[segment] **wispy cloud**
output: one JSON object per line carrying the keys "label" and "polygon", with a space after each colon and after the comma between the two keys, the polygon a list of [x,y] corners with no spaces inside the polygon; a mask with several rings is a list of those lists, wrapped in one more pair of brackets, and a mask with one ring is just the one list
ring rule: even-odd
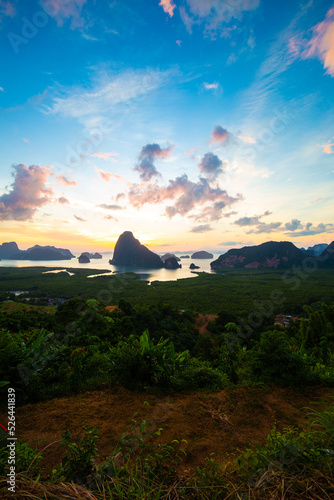
{"label": "wispy cloud", "polygon": [[49,15],[55,19],[59,27],[63,25],[67,20],[71,20],[70,28],[73,29],[79,28],[83,28],[85,23],[82,14],[82,9],[87,0],[54,0],[51,3],[50,0],[39,0],[43,8]]}
{"label": "wispy cloud", "polygon": [[75,219],[79,221],[80,222],[86,222],[88,221],[76,215],[74,215]]}
{"label": "wispy cloud", "polygon": [[115,217],[111,215],[108,215],[104,216],[104,219],[116,221],[114,222],[118,222],[118,219]]}
{"label": "wispy cloud", "polygon": [[[120,112],[120,116],[126,116],[130,110],[134,100],[159,88],[167,83],[171,78],[173,71],[162,71],[151,69],[153,70],[128,70],[113,74],[100,71],[94,72],[93,81],[89,88],[78,86],[68,88],[59,86],[58,88],[50,88],[48,94],[50,97],[51,101],[48,105],[44,104],[41,109],[48,114],[58,114],[70,118],[75,118],[84,122],[92,123],[91,118],[102,116],[106,113],[117,110]],[[98,121],[94,118],[94,124],[97,125]]]}
{"label": "wispy cloud", "polygon": [[96,167],[96,170],[100,178],[106,182],[110,182],[111,179],[115,179],[121,182],[123,182],[127,184],[130,184],[127,180],[122,177],[121,175],[110,172],[105,171],[101,169],[97,169]]}
{"label": "wispy cloud", "polygon": [[123,208],[122,206],[114,204],[110,205],[106,204],[100,204],[95,206],[101,208],[108,210],[122,210]]}
{"label": "wispy cloud", "polygon": [[110,152],[102,153],[104,152],[97,152],[90,155],[92,157],[94,157],[108,161],[110,160],[116,162],[115,156],[118,156],[118,153]]}
{"label": "wispy cloud", "polygon": [[242,135],[238,135],[237,138],[246,143],[256,144],[256,140],[254,138]]}
{"label": "wispy cloud", "polygon": [[189,159],[195,160],[196,158],[196,153],[200,151],[202,149],[198,147],[188,150],[184,151],[184,155],[188,156],[191,158]]}
{"label": "wispy cloud", "polygon": [[312,37],[308,42],[306,47],[302,53],[302,58],[311,58],[318,57],[323,63],[326,73],[334,77],[334,7],[328,11],[325,19],[314,27]]}
{"label": "wispy cloud", "polygon": [[[295,37],[302,19],[305,18],[313,4],[313,0],[309,0],[303,5],[298,7],[296,14],[282,31],[278,33],[270,44],[265,58],[258,71],[253,85],[245,92],[245,101],[244,105],[248,110],[248,115],[250,119],[252,113],[257,116],[267,114],[268,110],[272,110],[273,117],[276,115],[272,102],[277,102],[278,96],[278,83],[281,79],[281,75],[298,59],[298,53],[291,49],[291,39]],[[292,114],[292,109],[288,114]]]}
{"label": "wispy cloud", "polygon": [[30,220],[36,212],[38,208],[53,201],[53,192],[51,188],[46,187],[47,178],[51,174],[49,166],[42,167],[35,165],[27,166],[23,164],[13,165],[13,175],[14,179],[9,192],[0,196],[0,220],[12,220],[23,221]]}
{"label": "wispy cloud", "polygon": [[217,82],[210,83],[204,82],[204,84],[203,85],[206,90],[218,90],[219,86],[219,83]]}
{"label": "wispy cloud", "polygon": [[86,33],[83,33],[82,36],[85,39],[91,41],[99,41],[99,39],[92,36]]}
{"label": "wispy cloud", "polygon": [[189,232],[196,233],[202,233],[210,231],[214,230],[213,229],[210,225],[206,224],[205,225],[201,225],[197,226],[191,228]]}
{"label": "wispy cloud", "polygon": [[64,175],[60,175],[56,177],[58,181],[62,184],[66,186],[77,186],[77,182],[74,180],[70,180],[66,177]]}
{"label": "wispy cloud", "polygon": [[241,241],[226,241],[228,242],[222,242],[217,244],[220,246],[227,246],[227,247],[243,245],[244,243]]}
{"label": "wispy cloud", "polygon": [[315,204],[320,202],[320,201],[324,202],[329,200],[329,198],[325,198],[322,197],[318,198],[317,199],[310,202],[310,204]]}
{"label": "wispy cloud", "polygon": [[194,25],[203,26],[204,35],[214,38],[219,34],[224,35],[223,27],[233,19],[241,19],[245,11],[251,11],[257,9],[260,3],[260,0],[241,0],[233,1],[211,0],[186,0],[186,6],[181,6],[180,11],[181,17],[189,33],[191,33]]}

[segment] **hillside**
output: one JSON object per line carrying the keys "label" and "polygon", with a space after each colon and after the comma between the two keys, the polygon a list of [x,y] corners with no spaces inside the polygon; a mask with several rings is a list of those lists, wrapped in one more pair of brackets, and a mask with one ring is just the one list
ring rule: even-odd
{"label": "hillside", "polygon": [[[44,453],[46,470],[52,469],[63,457],[63,448],[58,444],[64,429],[69,429],[72,435],[83,435],[83,427],[89,424],[99,430],[99,451],[101,457],[108,455],[112,452],[134,413],[138,412],[138,418],[140,423],[140,414],[150,422],[150,429],[153,433],[159,427],[164,428],[161,437],[166,443],[175,439],[187,441],[186,448],[188,456],[182,464],[183,469],[204,464],[205,458],[214,452],[217,460],[224,461],[227,454],[237,455],[238,451],[256,443],[264,444],[268,434],[276,423],[279,431],[288,426],[304,426],[306,421],[304,407],[316,406],[311,402],[323,397],[328,401],[334,395],[334,389],[313,388],[304,392],[281,388],[240,388],[211,393],[174,394],[167,396],[157,397],[151,394],[136,394],[120,388],[85,392],[77,396],[65,397],[18,408],[17,413],[18,432],[25,442],[33,443],[39,451],[53,443]],[[6,415],[3,409],[0,413],[0,421],[5,421]],[[40,439],[36,441],[36,428]],[[150,404],[145,410],[144,401]]]}
{"label": "hillside", "polygon": [[334,266],[334,240],[332,243],[327,246],[321,254],[320,256],[320,260],[323,264],[325,266]]}
{"label": "hillside", "polygon": [[24,251],[20,251],[11,253],[6,259],[13,260],[29,260],[33,261],[44,260],[46,261],[51,260],[69,260],[75,256],[67,249],[59,248],[52,246],[44,246],[36,245],[31,247]]}
{"label": "hillside", "polygon": [[240,249],[230,249],[227,253],[222,255],[216,260],[211,263],[211,269],[215,271],[226,268],[274,268],[276,269],[289,268],[295,265],[301,265],[305,258],[305,254],[290,242],[278,242],[270,241],[256,246],[244,247]]}

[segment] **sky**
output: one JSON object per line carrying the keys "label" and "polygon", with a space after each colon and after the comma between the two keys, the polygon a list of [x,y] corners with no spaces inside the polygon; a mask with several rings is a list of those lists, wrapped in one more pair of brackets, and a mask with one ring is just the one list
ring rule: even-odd
{"label": "sky", "polygon": [[208,249],[223,253],[228,249],[270,241],[291,241],[300,248],[334,241],[334,2],[321,0],[35,0],[0,0],[0,125],[1,129],[0,198],[1,242],[16,241],[22,250],[35,244],[52,245],[77,251],[109,251],[123,231],[130,230],[143,243],[156,252]]}

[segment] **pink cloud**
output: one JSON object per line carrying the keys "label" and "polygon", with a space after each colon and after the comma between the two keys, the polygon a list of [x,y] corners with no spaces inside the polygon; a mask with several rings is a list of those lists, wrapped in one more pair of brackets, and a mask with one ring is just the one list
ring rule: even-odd
{"label": "pink cloud", "polygon": [[173,17],[174,13],[174,8],[175,10],[176,6],[173,2],[173,0],[160,0],[159,6],[162,6],[164,12],[170,15],[170,17]]}
{"label": "pink cloud", "polygon": [[28,166],[22,164],[13,166],[13,174],[14,180],[11,186],[11,191],[0,196],[0,220],[14,220],[23,221],[31,219],[39,207],[44,205],[53,201],[53,193],[52,189],[46,187],[47,177],[51,175],[49,166],[41,167],[36,165]]}
{"label": "pink cloud", "polygon": [[202,25],[204,22],[204,34],[215,38],[218,32],[223,36],[227,36],[223,28],[224,24],[228,23],[233,19],[241,19],[243,15],[244,11],[249,11],[257,9],[260,3],[260,0],[237,0],[233,1],[211,0],[185,0],[184,6],[180,7],[180,15],[189,33],[191,33],[193,25]]}
{"label": "pink cloud", "polygon": [[159,177],[160,175],[155,166],[154,163],[156,159],[167,159],[171,157],[174,146],[169,146],[166,148],[161,148],[160,145],[153,143],[155,144],[148,144],[143,147],[139,155],[139,163],[135,166],[134,170],[140,172],[140,178],[144,181],[150,181],[153,176]]}
{"label": "pink cloud", "polygon": [[67,179],[65,176],[61,175],[59,175],[58,177],[57,175],[57,180],[61,183],[67,186],[77,186],[77,182],[76,181]]}
{"label": "pink cloud", "polygon": [[115,162],[118,161],[113,157],[118,156],[118,153],[110,152],[105,153],[101,152],[97,152],[90,155],[92,157],[96,157],[100,159],[106,160],[111,160]]}
{"label": "pink cloud", "polygon": [[331,149],[334,147],[334,143],[332,143],[328,142],[330,143],[319,145],[319,146],[323,148],[323,152],[325,152],[327,154],[334,154],[334,150]]}
{"label": "pink cloud", "polygon": [[256,140],[250,137],[245,136],[241,135],[238,135],[237,137],[244,142],[249,143],[256,143]]}
{"label": "pink cloud", "polygon": [[104,219],[116,221],[114,222],[118,222],[118,219],[113,216],[109,215],[104,216]]}
{"label": "pink cloud", "polygon": [[193,182],[189,180],[186,174],[181,175],[174,180],[170,180],[168,185],[161,187],[156,184],[147,184],[145,183],[132,185],[129,191],[128,196],[130,202],[135,208],[140,208],[146,204],[151,204],[155,205],[160,204],[168,200],[173,200],[173,205],[166,207],[165,214],[169,219],[177,214],[184,216],[193,210],[199,207],[216,202],[224,202],[220,205],[220,209],[228,206],[240,200],[242,196],[233,197],[229,196],[226,191],[217,186],[212,187],[208,179],[200,178],[198,182]]}
{"label": "pink cloud", "polygon": [[184,153],[184,155],[189,155],[191,159],[195,160],[195,153],[200,151],[202,149],[197,147],[195,148],[193,148],[189,150],[186,150]]}
{"label": "pink cloud", "polygon": [[64,197],[60,197],[59,199],[58,197],[58,202],[61,204],[69,204],[69,200]]}
{"label": "pink cloud", "polygon": [[311,39],[307,43],[307,47],[303,52],[302,57],[307,58],[312,58],[317,57],[323,62],[326,73],[334,77],[334,8],[331,8],[327,13],[325,20],[319,23],[313,27],[313,34]]}
{"label": "pink cloud", "polygon": [[96,169],[96,170],[98,174],[101,178],[103,180],[106,182],[111,182],[109,181],[113,178],[119,181],[124,182],[127,184],[131,184],[120,175],[110,172],[105,171],[101,169]]}
{"label": "pink cloud", "polygon": [[227,144],[232,137],[232,134],[225,129],[219,125],[215,125],[213,130],[211,134],[212,140],[208,142],[210,143],[208,144],[216,144],[223,145]]}
{"label": "pink cloud", "polygon": [[2,18],[6,16],[10,17],[14,17],[16,14],[16,9],[13,3],[9,1],[1,0],[0,1],[0,23],[2,19]]}
{"label": "pink cloud", "polygon": [[56,20],[58,26],[62,26],[67,19],[71,19],[71,29],[82,28],[84,25],[84,20],[81,15],[83,6],[88,0],[53,0],[51,9],[49,0],[42,0],[42,5],[45,11],[52,17]]}

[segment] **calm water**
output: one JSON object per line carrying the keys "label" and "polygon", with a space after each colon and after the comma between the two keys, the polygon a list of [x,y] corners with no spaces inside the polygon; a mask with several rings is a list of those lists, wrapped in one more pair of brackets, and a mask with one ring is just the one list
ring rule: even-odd
{"label": "calm water", "polygon": [[213,260],[217,259],[220,254],[214,254],[213,259],[181,259],[182,268],[174,270],[160,269],[152,270],[152,269],[117,266],[113,266],[109,264],[109,259],[112,259],[113,252],[102,254],[102,259],[91,259],[90,263],[86,264],[80,264],[77,258],[81,254],[73,254],[77,257],[68,260],[44,261],[0,260],[0,267],[34,267],[38,266],[49,267],[57,267],[66,270],[73,268],[98,269],[109,271],[115,273],[134,272],[140,275],[142,279],[150,281],[168,281],[197,276],[189,268],[190,263],[193,263],[201,268],[195,271],[211,273],[210,264]]}

